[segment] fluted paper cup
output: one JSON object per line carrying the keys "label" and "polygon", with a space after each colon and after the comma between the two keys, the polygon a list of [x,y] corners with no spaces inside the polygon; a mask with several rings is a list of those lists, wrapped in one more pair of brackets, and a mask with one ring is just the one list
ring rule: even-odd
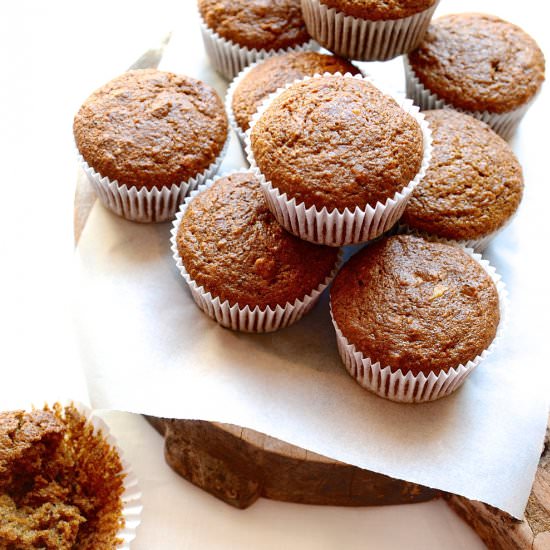
{"label": "fluted paper cup", "polygon": [[242,129],[237,122],[233,108],[233,101],[235,90],[250,71],[265,59],[261,59],[243,68],[231,82],[227,90],[225,101],[225,109],[231,127],[237,136],[242,147],[244,149],[246,142],[246,133]]}
{"label": "fluted paper cup", "polygon": [[[493,352],[502,337],[502,333],[506,323],[507,301],[507,292],[504,284],[494,268],[478,254],[468,247],[465,251],[481,265],[495,283],[499,298],[500,320],[495,338],[486,350],[472,360],[446,371],[442,371],[437,374],[432,372],[427,375],[421,373],[414,375],[410,371],[405,374],[400,369],[394,370],[388,366],[384,367],[380,364],[357,350],[341,331],[333,316],[331,306],[331,316],[336,333],[338,351],[348,373],[364,388],[381,397],[392,401],[404,403],[420,403],[434,401],[449,395],[458,389],[477,366]],[[440,243],[445,240],[435,239]]]}
{"label": "fluted paper cup", "polygon": [[[227,300],[221,301],[219,297],[213,295],[206,289],[194,281],[185,268],[177,246],[177,233],[183,217],[191,201],[200,193],[211,186],[217,180],[230,174],[223,174],[211,179],[192,192],[185,200],[175,218],[171,232],[171,248],[177,268],[189,287],[194,301],[203,312],[224,327],[237,331],[257,333],[273,332],[291,325],[299,320],[314,307],[323,292],[334,278],[342,262],[342,250],[338,255],[334,268],[324,281],[308,294],[290,303],[279,305],[273,308],[269,306],[262,308],[258,306],[252,308],[248,305],[242,306],[237,303],[231,303]],[[242,169],[230,173],[250,172],[250,170]]]}
{"label": "fluted paper cup", "polygon": [[318,44],[312,39],[302,44],[285,48],[273,50],[259,49],[251,49],[237,44],[222,37],[207,26],[203,19],[200,17],[200,23],[202,38],[206,52],[215,70],[229,80],[233,79],[241,70],[250,64],[274,55],[280,54],[318,49]]}
{"label": "fluted paper cup", "polygon": [[487,111],[473,111],[464,109],[454,106],[426,88],[421,82],[408,61],[408,56],[403,56],[406,84],[406,94],[422,110],[426,110],[450,108],[457,111],[470,115],[486,123],[497,133],[506,140],[511,138],[525,114],[535,100],[536,96],[523,105],[511,111],[500,113],[494,113]]}
{"label": "fluted paper cup", "polygon": [[[123,452],[116,439],[111,432],[109,427],[102,418],[98,417],[88,406],[78,402],[69,402],[60,404],[63,410],[68,406],[73,406],[86,420],[92,426],[95,437],[100,433],[111,448],[115,450],[119,457],[122,468],[121,476],[123,476],[123,486],[124,490],[121,496],[122,508],[121,513],[124,519],[124,526],[117,533],[117,538],[121,541],[116,547],[123,550],[130,550],[131,542],[135,539],[137,529],[141,522],[141,515],[143,508],[142,499],[142,495],[137,478],[133,472],[131,465],[125,460]],[[54,406],[48,408],[52,410]]]}
{"label": "fluted paper cup", "polygon": [[303,15],[309,34],[322,46],[343,57],[364,61],[385,61],[408,52],[416,48],[421,41],[427,29],[438,2],[429,8],[411,16],[399,19],[374,21],[351,16],[327,6],[318,0],[302,0],[302,7]]}
{"label": "fluted paper cup", "polygon": [[[337,246],[362,243],[376,238],[394,226],[403,213],[411,193],[425,175],[431,158],[432,146],[431,134],[428,123],[415,105],[403,95],[382,88],[368,77],[359,75],[326,73],[297,80],[271,94],[264,102],[252,119],[250,127],[246,134],[246,150],[248,161],[254,174],[258,177],[270,209],[280,224],[288,231],[302,239],[318,244]],[[348,207],[342,211],[335,209],[329,211],[325,206],[320,210],[313,206],[308,208],[274,187],[261,172],[255,161],[250,138],[253,127],[275,98],[291,86],[300,81],[322,77],[340,77],[361,79],[370,82],[383,92],[392,97],[404,111],[410,114],[420,125],[423,136],[424,154],[419,172],[406,186],[383,203],[378,202],[374,205],[360,205],[351,211]]]}
{"label": "fluted paper cup", "polygon": [[121,185],[117,180],[111,180],[107,177],[103,176],[90,166],[78,151],[78,160],[96,194],[104,206],[116,214],[128,220],[142,223],[159,222],[164,222],[172,219],[183,200],[188,193],[216,173],[227,151],[230,136],[228,132],[228,136],[220,154],[208,168],[193,178],[183,182],[166,187],[148,189],[143,187],[139,189],[134,186],[129,187],[125,184]]}
{"label": "fluted paper cup", "polygon": [[125,550],[131,549],[131,542],[135,539],[137,529],[141,522],[141,514],[143,509],[142,496],[137,478],[133,472],[130,464],[125,460],[123,451],[118,444],[116,439],[112,434],[107,424],[99,417],[93,414],[91,410],[78,403],[77,407],[80,412],[85,415],[89,422],[93,425],[95,434],[101,431],[106,441],[117,451],[123,468],[124,482],[124,491],[121,496],[122,504],[122,513],[125,523],[124,528],[116,535],[122,541],[118,548]]}

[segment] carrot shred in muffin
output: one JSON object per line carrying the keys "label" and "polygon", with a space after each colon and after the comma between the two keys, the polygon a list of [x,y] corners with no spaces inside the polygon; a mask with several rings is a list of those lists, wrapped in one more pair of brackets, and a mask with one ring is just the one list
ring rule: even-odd
{"label": "carrot shred in muffin", "polygon": [[64,407],[56,403],[51,409],[47,405],[41,410],[0,412],[0,550],[14,550],[36,548],[63,550],[75,548],[100,550],[114,548],[120,541],[116,535],[124,525],[121,496],[124,490],[124,478],[123,467],[118,453],[107,441],[101,431],[94,433],[94,427],[74,405]]}

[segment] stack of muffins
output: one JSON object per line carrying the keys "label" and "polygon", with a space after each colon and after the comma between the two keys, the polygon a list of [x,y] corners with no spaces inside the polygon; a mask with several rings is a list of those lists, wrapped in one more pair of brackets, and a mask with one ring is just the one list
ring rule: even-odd
{"label": "stack of muffins", "polygon": [[[311,309],[332,280],[331,311],[339,352],[348,371],[362,386],[384,398],[402,402],[427,402],[451,394],[493,348],[503,322],[505,292],[499,276],[478,253],[510,220],[521,202],[523,187],[522,169],[504,138],[511,135],[544,81],[544,57],[535,42],[519,28],[494,16],[463,14],[431,20],[437,0],[384,1],[370,0],[198,0],[204,45],[215,69],[232,80],[224,105],[211,87],[192,78],[154,70],[131,71],[103,86],[88,98],[75,118],[74,133],[81,161],[102,202],[111,210],[135,222],[173,220],[171,243],[174,259],[198,306],[224,327],[245,332],[270,332],[294,324]],[[408,99],[364,76],[350,60],[385,60],[404,54]],[[213,178],[223,158],[231,126],[244,148],[250,168]],[[342,267],[342,246],[367,245]],[[319,53],[317,43],[335,53]]]}

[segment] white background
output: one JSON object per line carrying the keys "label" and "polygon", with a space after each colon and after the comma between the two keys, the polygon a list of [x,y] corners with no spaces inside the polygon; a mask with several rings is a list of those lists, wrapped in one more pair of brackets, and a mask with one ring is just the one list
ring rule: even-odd
{"label": "white background", "polygon": [[[85,390],[71,331],[68,290],[71,284],[73,194],[76,171],[71,131],[73,113],[91,90],[119,73],[170,30],[195,34],[196,20],[185,14],[194,8],[194,1],[98,2],[5,2],[0,8],[0,152],[3,197],[0,212],[0,409],[10,408],[21,389],[35,403],[65,395],[68,386],[76,399],[85,399]],[[109,412],[105,415],[119,438],[142,483],[146,508],[135,548],[404,548],[477,548],[481,543],[442,503],[372,509],[321,508],[260,501],[246,512],[234,510],[181,480],[162,463],[162,440],[140,417]],[[532,0],[521,2],[495,1],[455,3],[443,0],[444,9],[491,11],[518,24],[537,38],[545,53],[550,51],[542,3]],[[548,323],[548,291],[536,288],[539,307],[533,309],[533,323]],[[540,147],[542,157],[544,135],[538,134],[521,143],[521,147]],[[545,161],[541,158],[539,177],[548,179]],[[531,220],[544,231],[544,220]],[[195,51],[181,51],[182,56],[195,56]],[[524,124],[535,126],[528,114]]]}

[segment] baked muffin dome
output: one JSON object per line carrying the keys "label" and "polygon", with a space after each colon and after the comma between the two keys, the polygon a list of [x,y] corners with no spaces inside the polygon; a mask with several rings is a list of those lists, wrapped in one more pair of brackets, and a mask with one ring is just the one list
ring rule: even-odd
{"label": "baked muffin dome", "polygon": [[372,21],[383,20],[399,19],[411,16],[427,9],[434,5],[437,0],[333,0],[319,0],[324,4],[330,8],[334,8],[341,12],[358,18],[367,19]]}
{"label": "baked muffin dome", "polygon": [[359,69],[345,59],[332,55],[326,55],[315,52],[305,51],[307,52],[292,52],[270,58],[260,63],[247,72],[234,90],[231,105],[236,122],[242,131],[248,130],[250,120],[261,104],[269,95],[287,84],[304,77],[316,74],[331,73],[343,73],[360,74]]}
{"label": "baked muffin dome", "polygon": [[228,134],[228,124],[223,104],[213,88],[206,84],[192,78],[151,69],[129,71],[114,79],[91,94],[81,107],[75,117],[73,127],[77,148],[87,163],[96,171],[121,185],[149,189],[177,185],[194,177],[206,170],[221,153]]}
{"label": "baked muffin dome", "polygon": [[251,130],[251,148],[256,164],[267,180],[282,193],[309,207],[344,210],[382,203],[409,184],[420,169],[423,157],[423,137],[420,125],[391,98],[363,79],[340,76],[324,76],[296,82],[273,100]]}
{"label": "baked muffin dome", "polygon": [[299,45],[310,40],[303,19],[299,0],[198,0],[199,11],[205,23],[210,29],[222,37],[236,44],[252,49],[276,50]]}
{"label": "baked muffin dome", "polygon": [[432,132],[432,155],[429,167],[423,179],[413,191],[403,214],[402,221],[411,228],[450,239],[459,240],[479,239],[500,229],[512,216],[520,204],[523,192],[523,179],[521,167],[510,146],[486,124],[468,115],[448,109],[428,111],[424,113]]}
{"label": "baked muffin dome", "polygon": [[456,107],[467,110],[500,113],[511,111],[523,105],[533,98],[544,81],[545,62],[543,54],[535,41],[519,27],[492,15],[465,13],[441,17],[433,21],[418,48],[409,53],[408,60],[415,74],[423,85],[442,99]]}
{"label": "baked muffin dome", "polygon": [[382,366],[414,374],[447,371],[473,359],[487,349],[495,337],[500,318],[498,293],[492,279],[476,261],[460,248],[407,235],[384,238],[365,248],[353,257],[342,269],[334,281],[331,291],[331,305],[334,319],[342,333],[355,348],[373,361],[379,361]]}
{"label": "baked muffin dome", "polygon": [[257,180],[252,173],[236,173],[219,179],[210,187],[196,196],[187,207],[176,236],[177,249],[187,272],[195,282],[223,302],[238,303],[240,307],[276,307],[302,298],[323,283],[333,270],[337,261],[338,249],[315,245],[299,239],[286,232],[277,222],[269,210]]}

